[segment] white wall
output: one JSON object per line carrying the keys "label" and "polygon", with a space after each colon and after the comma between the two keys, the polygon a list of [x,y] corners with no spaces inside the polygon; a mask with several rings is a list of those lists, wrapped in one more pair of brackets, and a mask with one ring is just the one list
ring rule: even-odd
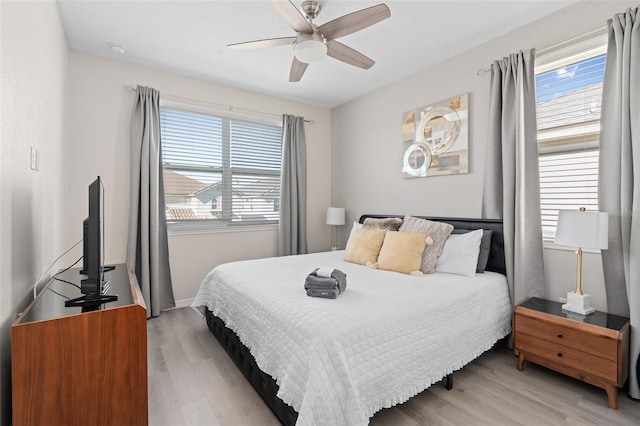
{"label": "white wall", "polygon": [[[65,161],[63,156],[66,116],[68,50],[55,2],[4,2],[0,3],[0,417],[1,425],[9,425],[11,412],[10,385],[10,326],[30,300],[32,286],[43,271],[65,248],[64,220],[66,205],[64,182]],[[36,147],[40,156],[40,171],[34,171],[29,168],[29,147]]]}
{"label": "white wall", "polygon": [[[66,151],[70,165],[67,183],[70,212],[68,225],[68,241],[77,241],[81,236],[81,223],[87,213],[86,198],[87,185],[99,174],[103,179],[106,191],[106,262],[116,263],[125,261],[129,206],[129,127],[134,94],[123,89],[125,85],[141,85],[154,87],[166,95],[276,114],[288,113],[303,116],[316,122],[306,125],[308,169],[308,242],[310,251],[321,251],[330,248],[330,228],[324,223],[326,209],[330,201],[330,159],[331,153],[330,134],[331,118],[329,110],[180,76],[105,58],[71,51],[69,65],[69,130],[70,136]],[[177,300],[193,298],[205,274],[216,265],[228,261],[277,255],[277,230],[266,231],[188,235],[169,235],[169,245],[174,291]]]}
{"label": "white wall", "polygon": [[[635,4],[635,1],[611,2],[587,2],[583,1],[492,41],[337,108],[332,111],[332,204],[346,207],[349,221],[356,220],[363,213],[419,214],[437,216],[468,217],[480,217],[481,210],[488,114],[487,109],[489,98],[489,74],[477,76],[478,70],[488,68],[491,62],[521,49],[533,48],[542,49],[606,25],[607,19]],[[402,147],[401,142],[402,112],[466,92],[470,93],[470,173],[462,175],[409,179],[403,179],[401,172]],[[575,288],[575,255],[569,252],[546,248],[545,261],[547,280],[547,297],[554,299]],[[603,310],[607,309],[599,254],[587,254],[584,260],[585,265],[584,288],[592,294],[594,307]],[[348,226],[342,228],[341,236],[343,245],[349,230]]]}

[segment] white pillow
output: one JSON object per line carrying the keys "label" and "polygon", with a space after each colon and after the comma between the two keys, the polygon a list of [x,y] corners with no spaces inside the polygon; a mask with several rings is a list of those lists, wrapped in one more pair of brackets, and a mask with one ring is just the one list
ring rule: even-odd
{"label": "white pillow", "polygon": [[480,249],[480,245],[484,230],[480,229],[463,234],[453,234],[449,236],[444,245],[442,253],[438,258],[435,268],[435,272],[441,272],[469,276],[475,276]]}
{"label": "white pillow", "polygon": [[348,250],[350,241],[352,241],[352,239],[354,235],[356,230],[359,229],[363,228],[363,224],[362,224],[358,222],[354,221],[350,233],[345,249],[346,250]]}

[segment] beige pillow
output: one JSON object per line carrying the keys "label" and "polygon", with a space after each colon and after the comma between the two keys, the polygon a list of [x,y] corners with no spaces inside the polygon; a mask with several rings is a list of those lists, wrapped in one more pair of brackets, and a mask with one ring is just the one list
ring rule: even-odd
{"label": "beige pillow", "polygon": [[438,257],[442,252],[445,243],[454,228],[452,225],[441,222],[432,221],[409,216],[405,216],[402,225],[399,229],[400,232],[417,233],[428,234],[433,240],[433,244],[426,247],[423,253],[420,270],[424,273],[433,273]]}
{"label": "beige pillow", "polygon": [[402,218],[366,218],[363,224],[363,228],[368,229],[383,229],[393,231],[398,231],[398,230],[402,224]]}
{"label": "beige pillow", "polygon": [[426,234],[414,233],[403,233],[395,231],[387,231],[383,244],[380,250],[376,267],[380,269],[388,270],[407,274],[422,275],[420,271],[421,261],[423,252],[427,243],[428,237]]}
{"label": "beige pillow", "polygon": [[356,229],[352,239],[350,239],[348,248],[345,254],[344,260],[350,262],[365,265],[374,264],[376,261],[385,236],[386,230],[382,229],[366,229]]}

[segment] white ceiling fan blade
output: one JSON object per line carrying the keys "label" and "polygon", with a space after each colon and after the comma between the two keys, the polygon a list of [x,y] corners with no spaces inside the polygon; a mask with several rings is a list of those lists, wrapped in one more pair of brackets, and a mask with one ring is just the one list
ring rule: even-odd
{"label": "white ceiling fan blade", "polygon": [[327,41],[327,55],[333,58],[346,63],[352,65],[365,69],[371,68],[376,62],[361,53],[341,43],[334,40]]}
{"label": "white ceiling fan blade", "polygon": [[294,56],[290,72],[289,82],[295,82],[299,81],[302,77],[308,66],[308,64],[300,61]]}
{"label": "white ceiling fan blade", "polygon": [[275,38],[259,40],[252,41],[232,44],[228,45],[228,48],[237,50],[242,49],[264,48],[268,47],[291,44],[296,40],[296,37],[284,37],[280,38]]}
{"label": "white ceiling fan blade", "polygon": [[285,1],[271,0],[270,3],[276,11],[296,32],[313,33],[314,29],[301,12],[294,4],[289,1]]}
{"label": "white ceiling fan blade", "polygon": [[390,17],[391,15],[389,8],[384,4],[374,6],[339,17],[318,27],[318,31],[324,35],[327,40],[332,40],[361,30]]}

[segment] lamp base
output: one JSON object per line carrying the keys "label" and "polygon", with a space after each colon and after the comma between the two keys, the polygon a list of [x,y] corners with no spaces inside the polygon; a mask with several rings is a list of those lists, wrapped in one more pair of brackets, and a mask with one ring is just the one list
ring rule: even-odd
{"label": "lamp base", "polygon": [[590,306],[590,295],[588,294],[578,295],[573,292],[569,292],[567,295],[567,303],[562,305],[562,309],[568,311],[578,313],[583,315],[587,315],[595,312],[595,308]]}

